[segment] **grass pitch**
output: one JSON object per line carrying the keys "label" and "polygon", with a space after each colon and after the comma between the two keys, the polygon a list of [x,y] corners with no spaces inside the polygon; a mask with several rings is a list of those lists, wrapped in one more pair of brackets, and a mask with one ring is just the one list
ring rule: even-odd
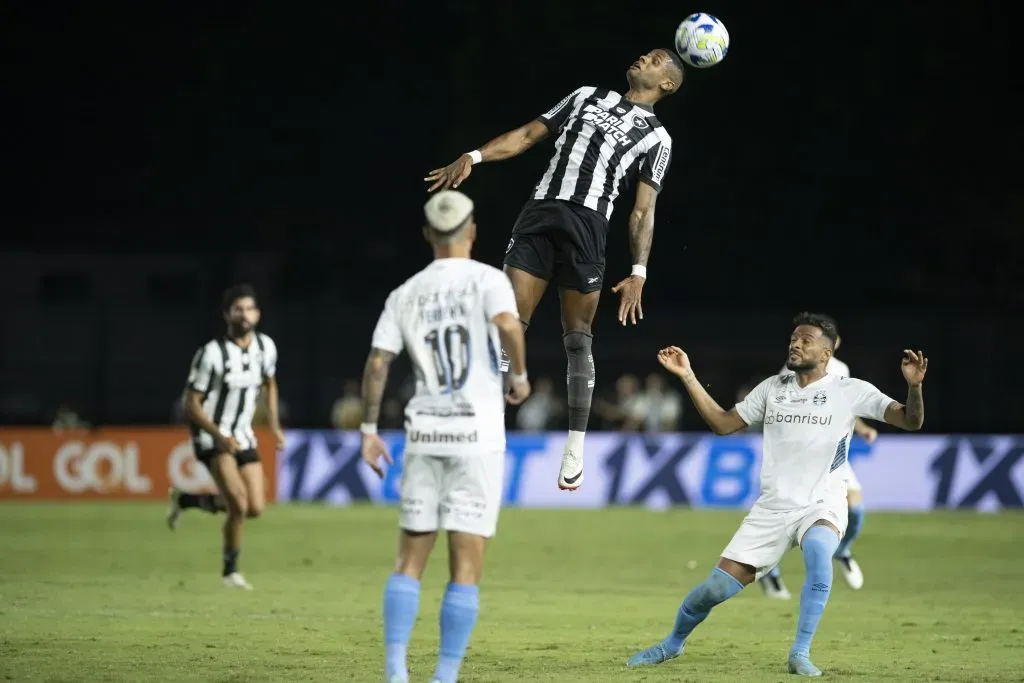
{"label": "grass pitch", "polygon": [[[174,534],[163,527],[163,505],[93,503],[52,505],[0,504],[0,681],[382,681],[381,592],[396,549],[395,510],[371,507],[275,506],[248,527],[240,568],[257,589],[250,593],[225,589],[219,584],[219,519],[191,510]],[[716,682],[793,681],[785,672],[786,655],[796,626],[797,601],[768,601],[754,585],[716,610],[689,640],[685,656],[659,667],[630,672],[623,667],[628,655],[666,635],[681,597],[707,574],[743,515],[739,512],[672,510],[537,511],[504,510],[483,582],[481,614],[462,673],[464,683],[500,681],[600,682],[671,681]],[[868,683],[883,681],[1024,681],[1024,516],[975,514],[869,515],[856,552],[867,577],[863,591],[848,590],[839,575],[811,654],[829,680]],[[412,681],[429,681],[436,658],[438,606],[445,581],[444,543],[440,543],[423,585],[420,616],[410,649]],[[800,554],[794,550],[782,565],[789,588],[798,595],[803,576]]]}

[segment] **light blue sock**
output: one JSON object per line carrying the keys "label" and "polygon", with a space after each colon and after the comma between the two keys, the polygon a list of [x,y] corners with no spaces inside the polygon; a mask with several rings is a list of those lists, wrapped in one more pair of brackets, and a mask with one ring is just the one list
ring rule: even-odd
{"label": "light blue sock", "polygon": [[776,566],[765,575],[766,577],[779,578],[781,574],[781,572],[778,566]]}
{"label": "light blue sock", "polygon": [[848,525],[845,534],[836,551],[835,558],[848,557],[851,553],[850,548],[858,535],[864,523],[865,511],[862,503],[848,507]]}
{"label": "light blue sock", "polygon": [[479,586],[449,583],[441,605],[440,620],[440,644],[439,657],[434,679],[442,683],[456,683],[460,667],[478,616],[479,608]]}
{"label": "light blue sock", "polygon": [[706,619],[711,609],[741,591],[744,586],[735,578],[716,566],[704,581],[692,589],[679,607],[673,631],[664,642],[666,648],[673,652],[679,651],[686,639],[696,626]]}
{"label": "light blue sock", "polygon": [[386,649],[386,679],[397,676],[404,680],[408,677],[406,661],[407,646],[417,617],[419,599],[420,581],[398,573],[391,575],[386,584],[384,596],[384,634]]}
{"label": "light blue sock", "polygon": [[838,536],[834,530],[825,526],[813,526],[805,534],[802,541],[802,549],[806,572],[806,576],[800,599],[800,613],[795,640],[789,653],[808,656],[811,644],[829,597],[833,576],[832,558],[839,542]]}

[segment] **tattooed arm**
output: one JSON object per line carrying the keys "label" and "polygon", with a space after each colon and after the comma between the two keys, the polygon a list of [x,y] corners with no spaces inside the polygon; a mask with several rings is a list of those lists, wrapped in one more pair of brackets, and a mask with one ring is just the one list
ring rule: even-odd
{"label": "tattooed arm", "polygon": [[391,364],[396,357],[394,353],[376,348],[372,348],[366,362],[362,381],[363,423],[375,425],[378,423],[382,399]]}
{"label": "tattooed arm", "polygon": [[381,403],[391,364],[396,357],[395,353],[374,347],[370,352],[365,365],[362,386],[363,422],[360,429],[362,433],[361,456],[365,463],[380,477],[384,477],[384,470],[380,463],[381,459],[390,466],[392,461],[386,444],[377,432],[377,423],[379,419]]}
{"label": "tattooed arm", "polygon": [[924,416],[922,385],[928,366],[928,360],[921,351],[915,352],[907,348],[904,352],[904,357],[901,363],[901,370],[908,384],[908,392],[905,406],[893,401],[885,411],[884,418],[886,423],[908,431],[918,431],[923,426]]}
{"label": "tattooed arm", "polygon": [[885,411],[885,422],[898,428],[909,431],[918,431],[923,426],[924,414],[922,385],[908,385],[906,404],[902,404],[894,400]]}

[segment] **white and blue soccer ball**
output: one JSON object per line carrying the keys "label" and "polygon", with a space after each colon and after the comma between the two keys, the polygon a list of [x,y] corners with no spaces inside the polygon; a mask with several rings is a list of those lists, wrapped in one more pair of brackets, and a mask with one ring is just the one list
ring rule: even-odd
{"label": "white and blue soccer ball", "polygon": [[696,68],[708,68],[722,61],[728,52],[730,39],[725,25],[718,18],[706,13],[694,13],[687,17],[678,27],[675,36],[675,47],[681,58],[688,64]]}

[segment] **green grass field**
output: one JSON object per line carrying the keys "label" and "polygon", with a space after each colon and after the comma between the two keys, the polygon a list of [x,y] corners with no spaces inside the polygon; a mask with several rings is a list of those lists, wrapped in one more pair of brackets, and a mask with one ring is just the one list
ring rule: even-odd
{"label": "green grass field", "polygon": [[[380,594],[397,546],[394,509],[278,506],[249,526],[241,567],[256,589],[250,593],[226,590],[219,583],[219,519],[192,511],[174,534],[163,527],[162,506],[131,504],[0,505],[0,681],[380,681],[382,677]],[[652,670],[627,671],[623,663],[632,652],[665,636],[684,593],[707,574],[742,515],[735,512],[614,510],[596,511],[505,510],[484,578],[481,616],[463,670],[462,681],[609,681],[786,681],[785,658],[795,626],[797,602],[768,601],[755,585],[718,609],[691,637],[684,657]],[[862,592],[850,592],[839,575],[812,654],[829,679],[840,681],[1024,681],[1024,515],[929,514],[925,515],[870,515],[857,552],[868,580]],[[442,554],[424,579],[420,617],[410,650],[412,681],[428,681],[434,666],[439,598],[446,578]],[[803,571],[796,551],[783,564],[791,590],[799,591]]]}

